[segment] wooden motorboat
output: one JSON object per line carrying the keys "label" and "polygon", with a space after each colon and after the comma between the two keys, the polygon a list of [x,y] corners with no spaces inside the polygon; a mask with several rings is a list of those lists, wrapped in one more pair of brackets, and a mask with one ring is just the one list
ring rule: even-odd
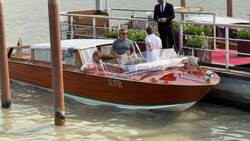
{"label": "wooden motorboat", "polygon": [[[188,65],[186,56],[179,56],[171,49],[161,50],[161,55],[160,60],[149,62],[145,62],[145,57],[142,52],[138,56],[138,62],[133,64],[117,64],[109,53],[112,46],[113,40],[91,39],[73,39],[71,40],[62,40],[61,45],[63,56],[63,69],[65,94],[83,102],[89,104],[113,105],[121,108],[136,109],[164,109],[178,111],[184,110],[192,106],[198,101],[212,88],[219,83],[220,78],[217,74],[203,68],[196,66]],[[50,89],[52,88],[52,83],[50,57],[50,43],[43,43],[34,45],[30,47],[13,47],[9,49],[9,58],[10,76],[12,79],[27,83],[37,86]],[[106,69],[101,70],[93,64],[92,55],[97,49],[101,52],[103,61],[102,66]],[[86,69],[82,69],[84,65]],[[98,69],[91,69],[95,67]]]}

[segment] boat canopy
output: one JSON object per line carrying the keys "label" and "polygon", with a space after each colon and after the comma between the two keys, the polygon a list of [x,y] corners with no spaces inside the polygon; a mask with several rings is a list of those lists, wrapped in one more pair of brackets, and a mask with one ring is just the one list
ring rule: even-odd
{"label": "boat canopy", "polygon": [[[85,49],[94,47],[102,45],[112,44],[114,40],[108,39],[72,39],[68,40],[62,40],[61,43],[61,48],[64,50],[66,50],[70,48],[77,49]],[[36,44],[31,46],[31,49],[49,49],[50,47],[50,42],[46,42],[48,43],[44,43]]]}
{"label": "boat canopy", "polygon": [[[249,21],[243,19],[239,19],[228,17],[224,17],[216,16],[216,23],[214,24],[246,24],[248,23],[249,25]],[[213,16],[189,16],[191,17],[187,17],[186,20],[188,21],[202,23],[211,23],[212,25],[213,21]]]}

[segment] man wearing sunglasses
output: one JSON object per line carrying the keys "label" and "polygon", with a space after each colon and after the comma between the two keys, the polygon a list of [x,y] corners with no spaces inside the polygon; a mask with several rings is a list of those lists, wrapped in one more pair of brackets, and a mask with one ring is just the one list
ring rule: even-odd
{"label": "man wearing sunglasses", "polygon": [[172,48],[175,43],[173,36],[172,21],[175,17],[173,5],[169,3],[168,3],[164,0],[157,0],[158,4],[155,6],[154,11],[154,19],[158,24],[158,29],[162,43],[163,50],[165,48]]}
{"label": "man wearing sunglasses", "polygon": [[[135,51],[134,45],[132,41],[128,39],[127,35],[128,31],[126,28],[123,28],[119,30],[119,36],[120,38],[115,40],[113,43],[111,50],[111,54],[115,57],[116,57],[117,60],[124,60],[123,58],[127,57],[127,60],[130,61],[134,61],[136,56]],[[124,64],[124,63],[117,61],[120,63]]]}

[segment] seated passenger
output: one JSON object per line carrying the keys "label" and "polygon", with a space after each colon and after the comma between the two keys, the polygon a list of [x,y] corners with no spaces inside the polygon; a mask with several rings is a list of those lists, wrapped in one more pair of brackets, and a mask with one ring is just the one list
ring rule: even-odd
{"label": "seated passenger", "polygon": [[119,64],[125,64],[129,62],[130,61],[132,62],[136,60],[136,57],[134,45],[132,41],[127,38],[127,29],[123,28],[119,30],[119,36],[120,38],[115,40],[113,43],[111,50],[111,54],[115,57]]}
{"label": "seated passenger", "polygon": [[80,69],[80,70],[85,72],[90,71],[105,71],[104,67],[105,68],[102,62],[102,58],[101,60],[102,55],[100,51],[95,51],[92,56],[92,60],[93,64],[84,64]]}
{"label": "seated passenger", "polygon": [[95,51],[92,56],[93,62],[94,63],[97,65],[101,65],[102,63],[102,58],[101,60],[102,55],[100,51]]}
{"label": "seated passenger", "polygon": [[150,62],[155,61],[160,59],[160,50],[162,47],[161,39],[153,33],[153,30],[151,26],[148,26],[146,30],[148,35],[147,35],[145,39],[146,45],[147,55],[146,53],[147,57],[147,62]]}

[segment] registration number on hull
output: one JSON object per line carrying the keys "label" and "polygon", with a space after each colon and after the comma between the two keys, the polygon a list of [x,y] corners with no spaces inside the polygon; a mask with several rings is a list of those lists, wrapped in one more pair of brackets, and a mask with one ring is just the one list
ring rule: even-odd
{"label": "registration number on hull", "polygon": [[120,80],[108,79],[108,86],[115,88],[123,88],[122,83]]}

